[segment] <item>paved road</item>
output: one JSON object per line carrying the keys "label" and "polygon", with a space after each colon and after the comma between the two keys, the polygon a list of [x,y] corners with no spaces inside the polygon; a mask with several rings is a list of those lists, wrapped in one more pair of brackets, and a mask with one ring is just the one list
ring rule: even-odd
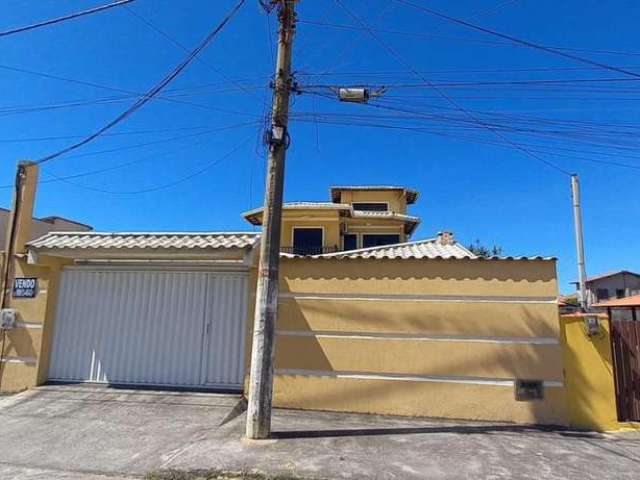
{"label": "paved road", "polygon": [[0,399],[0,478],[27,480],[53,479],[84,480],[141,478],[149,470],[174,468],[179,469],[226,468],[233,470],[256,470],[272,473],[292,472],[301,475],[329,478],[440,479],[637,479],[640,468],[640,434],[636,432],[612,435],[534,429],[497,424],[457,423],[348,414],[317,413],[277,410],[274,419],[275,440],[256,444],[241,440],[244,424],[241,398],[231,395],[194,394],[120,390],[100,388],[51,386]]}

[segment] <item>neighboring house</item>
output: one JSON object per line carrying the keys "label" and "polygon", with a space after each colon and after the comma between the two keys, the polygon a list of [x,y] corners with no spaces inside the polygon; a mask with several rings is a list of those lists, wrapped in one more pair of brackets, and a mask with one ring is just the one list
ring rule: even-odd
{"label": "neighboring house", "polygon": [[[94,229],[91,226],[72,220],[57,216],[50,216],[41,218],[33,218],[31,228],[31,240],[40,237],[52,231],[90,231]],[[7,238],[7,226],[9,222],[11,211],[0,207],[0,251],[4,251]]]}
{"label": "neighboring house", "polygon": [[[640,294],[640,274],[624,270],[597,275],[587,278],[586,283],[586,298],[588,306],[611,299],[622,298]],[[578,289],[579,287],[578,282],[573,282]]]}
{"label": "neighboring house", "polygon": [[[568,420],[560,341],[555,258],[507,257],[478,258],[446,232],[428,240],[409,240],[419,220],[407,213],[407,206],[417,201],[417,191],[401,187],[352,187],[333,187],[330,203],[290,203],[284,209],[275,367],[274,402],[279,407],[567,425]],[[37,297],[12,299],[10,305],[21,313],[19,328],[9,331],[2,389],[17,390],[48,382],[81,382],[244,391],[250,353],[260,234],[239,232],[164,233],[52,232],[27,244],[14,265],[18,276],[39,278]],[[261,209],[243,214],[254,225],[261,224]]]}

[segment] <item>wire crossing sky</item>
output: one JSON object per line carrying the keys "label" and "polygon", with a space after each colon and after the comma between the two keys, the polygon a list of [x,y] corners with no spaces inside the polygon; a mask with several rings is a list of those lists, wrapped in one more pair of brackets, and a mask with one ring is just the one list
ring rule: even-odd
{"label": "wire crossing sky", "polygon": [[[570,292],[575,269],[569,181],[564,173],[577,172],[581,175],[588,274],[618,269],[640,270],[636,244],[640,231],[640,144],[640,53],[635,19],[640,17],[640,4],[584,1],[577,10],[572,2],[517,0],[431,0],[301,0],[293,64],[300,93],[293,98],[285,199],[325,201],[333,184],[402,184],[422,191],[421,199],[411,212],[424,218],[415,239],[433,236],[438,230],[453,230],[460,241],[501,245],[507,255],[553,255],[559,257],[561,289]],[[265,156],[261,135],[269,113],[277,21],[255,1],[249,0],[196,60],[141,109],[79,149],[42,166],[37,214],[66,216],[94,225],[99,230],[251,230],[239,213],[262,204]],[[121,114],[185,58],[237,4],[237,0],[203,1],[137,0],[126,5],[1,37],[4,55],[0,66],[0,187],[11,185],[17,160],[43,158],[86,139]],[[25,3],[18,0],[6,0],[0,22],[0,34],[110,5],[106,1]],[[368,86],[385,92],[366,106],[338,102],[335,90],[343,85]],[[11,188],[0,188],[2,207],[10,208]]]}

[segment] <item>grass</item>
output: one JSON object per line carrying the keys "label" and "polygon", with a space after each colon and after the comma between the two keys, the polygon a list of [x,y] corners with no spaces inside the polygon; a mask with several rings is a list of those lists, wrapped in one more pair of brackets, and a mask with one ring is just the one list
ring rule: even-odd
{"label": "grass", "polygon": [[[145,476],[145,480],[312,480],[308,477],[303,477],[292,474],[269,475],[255,472],[232,472],[213,469],[215,470],[201,470],[187,471],[169,470],[149,473]],[[314,480],[323,480],[315,478]]]}

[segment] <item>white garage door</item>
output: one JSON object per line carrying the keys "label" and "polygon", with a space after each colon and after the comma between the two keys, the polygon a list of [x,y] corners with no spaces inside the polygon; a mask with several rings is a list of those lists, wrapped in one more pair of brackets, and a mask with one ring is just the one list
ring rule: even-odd
{"label": "white garage door", "polygon": [[213,387],[240,388],[243,380],[244,362],[244,342],[248,280],[246,273],[94,269],[71,268],[63,271],[55,324],[49,374],[49,380],[190,387]]}

